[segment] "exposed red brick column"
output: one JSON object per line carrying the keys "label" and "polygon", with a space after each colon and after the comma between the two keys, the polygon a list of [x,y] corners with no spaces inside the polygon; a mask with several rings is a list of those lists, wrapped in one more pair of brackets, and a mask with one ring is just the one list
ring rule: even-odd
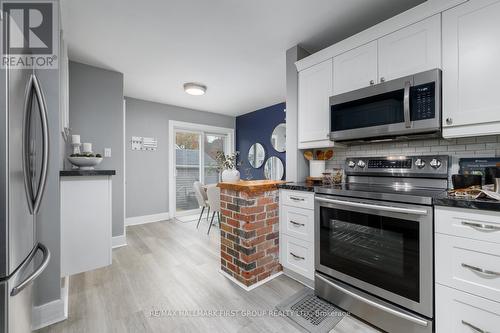
{"label": "exposed red brick column", "polygon": [[245,285],[250,286],[282,270],[279,260],[279,219],[278,190],[274,189],[263,191],[240,191],[221,187],[221,269]]}

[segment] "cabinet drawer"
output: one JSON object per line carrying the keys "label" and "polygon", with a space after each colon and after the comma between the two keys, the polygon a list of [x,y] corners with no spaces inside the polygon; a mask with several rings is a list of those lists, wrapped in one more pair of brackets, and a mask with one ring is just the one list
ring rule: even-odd
{"label": "cabinet drawer", "polygon": [[483,211],[455,208],[436,207],[435,212],[435,228],[436,232],[446,234],[474,239],[491,242],[500,243],[500,212]]}
{"label": "cabinet drawer", "polygon": [[447,287],[437,284],[435,289],[436,301],[436,333],[452,333],[497,332],[500,326],[500,304]]}
{"label": "cabinet drawer", "polygon": [[314,193],[311,193],[302,191],[298,191],[282,190],[280,199],[282,204],[294,207],[302,208],[307,209],[314,209]]}
{"label": "cabinet drawer", "polygon": [[436,282],[445,285],[467,292],[499,302],[500,302],[500,244],[486,242],[440,234],[436,234]]}
{"label": "cabinet drawer", "polygon": [[309,242],[313,242],[314,236],[314,210],[305,209],[282,205],[280,217],[281,232],[290,236],[292,236]]}
{"label": "cabinet drawer", "polygon": [[314,279],[314,272],[313,243],[311,243],[283,234],[280,241],[282,265],[287,268],[303,276],[312,280]]}

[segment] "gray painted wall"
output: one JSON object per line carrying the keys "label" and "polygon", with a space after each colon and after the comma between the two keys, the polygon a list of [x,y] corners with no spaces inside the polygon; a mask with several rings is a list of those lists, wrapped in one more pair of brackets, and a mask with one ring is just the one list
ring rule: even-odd
{"label": "gray painted wall", "polygon": [[[126,216],[131,217],[149,215],[169,212],[168,183],[168,132],[169,120],[173,120],[231,128],[235,128],[235,117],[205,112],[126,97],[126,209]],[[141,151],[131,151],[131,136],[154,137],[158,139],[158,148],[155,152]]]}
{"label": "gray painted wall", "polygon": [[101,153],[104,157],[104,148],[111,148],[113,157],[104,159],[99,168],[116,170],[116,175],[112,179],[112,201],[113,219],[112,236],[119,236],[124,234],[124,191],[123,180],[124,175],[123,132],[124,128],[123,107],[123,74],[75,62],[69,62],[69,121],[72,134],[81,134],[81,142],[92,142],[94,153]]}
{"label": "gray painted wall", "polygon": [[286,180],[295,182],[304,180],[308,173],[308,166],[307,161],[303,158],[302,154],[298,149],[298,73],[295,62],[309,55],[308,52],[299,46],[296,46],[286,51],[286,125],[286,151],[287,155],[286,162]]}

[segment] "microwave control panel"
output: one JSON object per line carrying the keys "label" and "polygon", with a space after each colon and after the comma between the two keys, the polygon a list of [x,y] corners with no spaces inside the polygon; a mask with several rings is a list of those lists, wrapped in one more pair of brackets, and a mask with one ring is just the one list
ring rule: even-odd
{"label": "microwave control panel", "polygon": [[435,118],[435,83],[431,82],[410,88],[411,104],[410,108],[411,114],[411,120],[414,121],[429,119]]}
{"label": "microwave control panel", "polygon": [[368,168],[377,169],[411,169],[412,167],[412,160],[411,158],[409,159],[391,159],[393,160],[385,159],[370,159],[368,162]]}

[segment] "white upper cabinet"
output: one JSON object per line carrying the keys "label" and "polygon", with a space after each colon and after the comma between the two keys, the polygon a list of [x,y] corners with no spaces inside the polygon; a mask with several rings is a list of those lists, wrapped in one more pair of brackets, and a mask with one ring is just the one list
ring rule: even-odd
{"label": "white upper cabinet", "polygon": [[333,88],[334,95],[336,95],[365,87],[377,83],[378,72],[377,65],[377,41],[374,41],[346,52],[334,57],[333,62]]}
{"label": "white upper cabinet", "polygon": [[442,35],[443,41],[443,136],[451,137],[496,134],[500,134],[500,106],[499,99],[500,85],[499,81],[500,71],[500,0],[474,0],[458,6],[443,13]]}
{"label": "white upper cabinet", "polygon": [[334,144],[328,140],[330,130],[329,115],[329,98],[332,94],[332,59],[330,59],[299,72],[298,116],[298,132],[299,148],[316,148],[329,146]]}
{"label": "white upper cabinet", "polygon": [[378,82],[395,79],[436,68],[441,68],[441,15],[437,14],[429,18],[414,24],[383,37],[378,40]]}

